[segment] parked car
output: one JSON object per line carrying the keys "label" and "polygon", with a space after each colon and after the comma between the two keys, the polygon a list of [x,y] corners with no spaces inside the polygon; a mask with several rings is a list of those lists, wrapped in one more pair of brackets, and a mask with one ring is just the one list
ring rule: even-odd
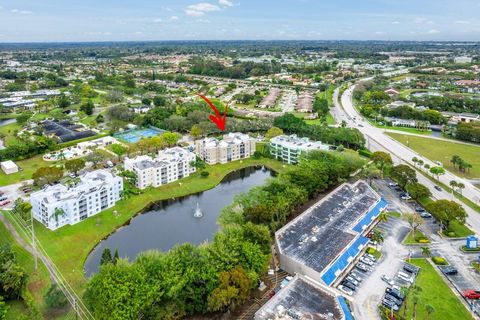
{"label": "parked car", "polygon": [[372,255],[368,253],[366,253],[365,252],[364,257],[366,257],[375,262],[376,262],[376,258]]}
{"label": "parked car", "polygon": [[0,206],[2,206],[2,207],[11,203],[11,201],[9,200],[4,201],[0,202]]}
{"label": "parked car", "polygon": [[411,198],[411,197],[408,193],[404,193],[400,195],[400,198],[403,200],[410,200]]}
{"label": "parked car", "polygon": [[384,297],[384,299],[389,300],[396,304],[396,305],[400,307],[402,303],[402,300],[398,299],[392,295],[391,295],[387,293],[386,293]]}
{"label": "parked car", "polygon": [[425,209],[423,207],[419,206],[415,206],[415,210],[417,213],[421,213],[425,212]]}
{"label": "parked car", "polygon": [[0,202],[1,201],[7,200],[7,197],[5,196],[1,196],[0,198]]}
{"label": "parked car", "polygon": [[5,192],[1,191],[0,192],[0,196],[4,195]]}
{"label": "parked car", "polygon": [[402,302],[405,298],[404,294],[399,290],[397,289],[387,287],[385,292],[393,296],[398,299],[402,300]]}
{"label": "parked car", "polygon": [[396,186],[394,189],[398,192],[402,192],[403,190],[400,186]]}
{"label": "parked car", "polygon": [[359,284],[359,281],[355,279],[351,276],[347,276],[346,278],[345,276],[345,280],[352,283],[356,286],[360,285]]}
{"label": "parked car", "polygon": [[382,274],[381,279],[385,282],[390,286],[393,286],[395,284],[394,280],[389,277],[385,275],[383,275]]}
{"label": "parked car", "polygon": [[362,263],[358,263],[356,266],[356,268],[363,272],[365,272],[369,271],[368,267],[364,264]]}
{"label": "parked car", "polygon": [[354,292],[350,289],[342,285],[340,285],[339,284],[338,289],[349,296],[352,296]]}
{"label": "parked car", "polygon": [[420,213],[420,216],[423,218],[432,218],[432,215],[429,213],[425,211],[425,212]]}
{"label": "parked car", "polygon": [[398,311],[399,309],[399,308],[396,304],[389,300],[385,299],[382,300],[382,305],[389,309],[392,309],[394,311]]}
{"label": "parked car", "polygon": [[360,260],[363,264],[364,263],[369,266],[373,266],[374,264],[374,262],[369,259],[365,257],[361,257]]}
{"label": "parked car", "polygon": [[474,290],[466,290],[462,292],[462,294],[465,298],[469,299],[473,299],[477,300],[480,299],[480,291]]}
{"label": "parked car", "polygon": [[359,282],[361,282],[363,279],[363,277],[358,273],[354,271],[351,271],[349,275],[351,277]]}
{"label": "parked car", "polygon": [[414,282],[414,278],[404,275],[406,274],[404,273],[399,272],[397,275],[398,278],[402,280],[413,284]]}
{"label": "parked car", "polygon": [[364,273],[368,272],[368,268],[367,270],[366,268],[362,266],[360,268],[357,264],[355,267],[357,271]]}
{"label": "parked car", "polygon": [[442,190],[439,186],[435,185],[434,187],[436,190],[441,192]]}
{"label": "parked car", "polygon": [[408,263],[404,263],[403,267],[403,271],[404,270],[410,273],[417,275],[420,270],[420,268],[416,266],[412,265]]}
{"label": "parked car", "polygon": [[455,275],[459,272],[458,271],[455,267],[451,266],[446,266],[441,268],[442,272],[446,275]]}
{"label": "parked car", "polygon": [[388,185],[391,187],[397,187],[398,185],[398,183],[394,182],[390,182]]}
{"label": "parked car", "polygon": [[357,290],[356,289],[356,286],[352,283],[348,281],[343,281],[341,284],[346,287],[352,290],[353,291]]}

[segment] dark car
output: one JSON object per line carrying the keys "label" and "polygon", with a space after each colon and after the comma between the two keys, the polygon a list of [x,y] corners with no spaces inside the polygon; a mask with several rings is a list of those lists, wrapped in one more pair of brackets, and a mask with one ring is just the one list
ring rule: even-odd
{"label": "dark car", "polygon": [[399,290],[388,287],[386,289],[386,293],[391,295],[398,299],[399,299],[403,301],[405,298],[404,294],[401,292]]}
{"label": "dark car", "polygon": [[389,300],[396,304],[397,306],[401,306],[401,305],[403,301],[399,299],[398,299],[392,295],[391,295],[387,293],[386,295],[385,293],[384,299]]}
{"label": "dark car", "polygon": [[408,272],[410,273],[417,274],[420,270],[420,268],[416,266],[412,265],[408,263],[406,263],[403,265],[403,269]]}
{"label": "dark car", "polygon": [[419,206],[415,206],[415,210],[416,212],[421,213],[425,212],[425,209],[423,207]]}
{"label": "dark car", "polygon": [[356,290],[356,287],[352,282],[348,281],[343,281],[341,284],[346,287],[354,291]]}
{"label": "dark car", "polygon": [[442,191],[442,190],[439,186],[435,185],[434,188],[438,191]]}
{"label": "dark car", "polygon": [[389,300],[385,299],[382,300],[382,305],[389,309],[392,309],[394,311],[398,311],[399,309],[399,308],[396,304]]}
{"label": "dark car", "polygon": [[459,272],[458,271],[455,267],[451,266],[446,266],[441,268],[442,272],[446,275],[455,275]]}

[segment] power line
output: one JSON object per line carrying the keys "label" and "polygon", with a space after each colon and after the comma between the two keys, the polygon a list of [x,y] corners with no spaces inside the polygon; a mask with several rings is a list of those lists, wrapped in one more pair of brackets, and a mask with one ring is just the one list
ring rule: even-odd
{"label": "power line", "polygon": [[81,319],[89,320],[94,318],[82,300],[73,289],[50,257],[42,245],[38,240],[33,238],[32,229],[28,226],[26,222],[15,214],[10,214],[14,223],[18,226],[18,228],[24,235],[27,240],[26,242],[31,245],[39,256],[48,270],[52,277],[52,280],[55,281],[66,297],[72,307],[72,309],[75,314],[75,318],[79,317]]}

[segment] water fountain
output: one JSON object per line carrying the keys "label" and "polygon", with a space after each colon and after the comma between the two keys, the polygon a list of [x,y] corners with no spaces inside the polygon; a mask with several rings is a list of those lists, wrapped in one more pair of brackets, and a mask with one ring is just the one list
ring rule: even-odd
{"label": "water fountain", "polygon": [[196,208],[193,216],[196,218],[200,218],[203,217],[203,214],[199,206],[199,204],[197,201],[197,206]]}

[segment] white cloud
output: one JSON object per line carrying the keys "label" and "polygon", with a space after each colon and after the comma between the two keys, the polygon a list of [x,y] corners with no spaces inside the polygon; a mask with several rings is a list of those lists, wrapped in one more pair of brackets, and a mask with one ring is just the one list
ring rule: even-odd
{"label": "white cloud", "polygon": [[32,11],[25,10],[13,9],[10,11],[13,13],[27,15],[32,14]]}
{"label": "white cloud", "polygon": [[228,0],[219,0],[218,3],[219,1],[219,5],[227,7],[229,7],[233,6],[233,2]]}
{"label": "white cloud", "polygon": [[376,31],[375,34],[378,35],[385,35],[386,33],[387,32],[380,31]]}
{"label": "white cloud", "polygon": [[401,23],[398,21],[393,21],[392,24],[397,25]]}
{"label": "white cloud", "polygon": [[172,21],[178,21],[179,19],[179,17],[177,16],[171,16],[170,19]]}
{"label": "white cloud", "polygon": [[189,9],[185,9],[185,14],[189,16],[195,17],[199,17],[204,15],[205,13],[201,11],[198,11]]}
{"label": "white cloud", "polygon": [[427,34],[438,34],[439,32],[439,31],[435,29],[431,29],[427,31]]}
{"label": "white cloud", "polygon": [[200,3],[190,5],[184,10],[186,15],[196,17],[203,16],[206,12],[219,11],[221,10],[219,6],[210,3],[202,2]]}
{"label": "white cloud", "polygon": [[470,21],[462,20],[458,20],[453,23],[458,24],[466,25],[464,24],[470,24]]}
{"label": "white cloud", "polygon": [[156,18],[158,19],[151,20],[155,23],[161,23],[163,20],[161,18]]}

